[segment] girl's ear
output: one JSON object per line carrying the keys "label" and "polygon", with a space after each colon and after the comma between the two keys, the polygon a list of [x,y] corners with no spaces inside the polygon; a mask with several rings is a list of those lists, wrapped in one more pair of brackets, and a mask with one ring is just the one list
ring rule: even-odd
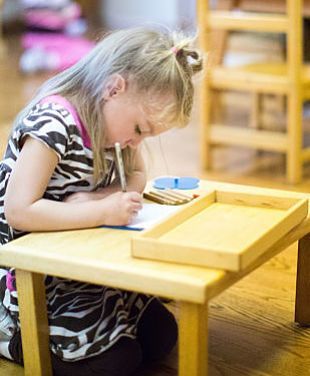
{"label": "girl's ear", "polygon": [[103,91],[103,99],[106,101],[126,91],[126,82],[124,78],[120,75],[119,74],[115,74],[110,77],[109,78],[107,82]]}

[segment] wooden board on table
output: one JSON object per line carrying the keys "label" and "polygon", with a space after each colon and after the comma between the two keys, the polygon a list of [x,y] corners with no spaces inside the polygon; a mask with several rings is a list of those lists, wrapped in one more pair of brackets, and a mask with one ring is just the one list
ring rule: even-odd
{"label": "wooden board on table", "polygon": [[280,197],[273,195],[250,194],[241,192],[237,190],[216,190],[195,200],[176,213],[172,215],[162,222],[132,238],[131,245],[131,252],[133,257],[186,264],[219,268],[234,271],[242,270],[264,253],[267,249],[306,217],[308,209],[308,200],[295,197]]}

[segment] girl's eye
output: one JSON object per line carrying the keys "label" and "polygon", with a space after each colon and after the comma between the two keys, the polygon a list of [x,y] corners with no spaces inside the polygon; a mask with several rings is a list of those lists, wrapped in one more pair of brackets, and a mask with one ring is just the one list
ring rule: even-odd
{"label": "girl's eye", "polygon": [[142,133],[142,132],[139,125],[135,125],[135,133],[139,135],[143,134]]}

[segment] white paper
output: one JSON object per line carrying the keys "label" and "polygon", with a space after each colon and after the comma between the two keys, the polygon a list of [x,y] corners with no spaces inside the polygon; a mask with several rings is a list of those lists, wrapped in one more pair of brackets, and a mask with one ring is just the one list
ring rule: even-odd
{"label": "white paper", "polygon": [[151,227],[155,224],[163,220],[170,215],[178,210],[180,210],[181,206],[170,205],[152,204],[145,203],[135,219],[126,227],[136,229],[147,229]]}

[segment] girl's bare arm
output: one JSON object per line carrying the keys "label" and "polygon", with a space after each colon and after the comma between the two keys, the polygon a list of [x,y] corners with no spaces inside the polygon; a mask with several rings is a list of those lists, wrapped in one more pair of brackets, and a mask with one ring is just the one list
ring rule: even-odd
{"label": "girl's bare arm", "polygon": [[135,192],[123,193],[119,192],[111,195],[107,198],[80,202],[58,202],[42,198],[55,168],[58,162],[58,158],[54,152],[40,142],[30,137],[27,137],[18,159],[15,164],[11,174],[6,193],[4,207],[6,219],[13,228],[24,231],[45,231],[71,229],[94,227],[105,224],[110,225],[123,225],[129,223],[131,219],[141,207],[141,195]]}

